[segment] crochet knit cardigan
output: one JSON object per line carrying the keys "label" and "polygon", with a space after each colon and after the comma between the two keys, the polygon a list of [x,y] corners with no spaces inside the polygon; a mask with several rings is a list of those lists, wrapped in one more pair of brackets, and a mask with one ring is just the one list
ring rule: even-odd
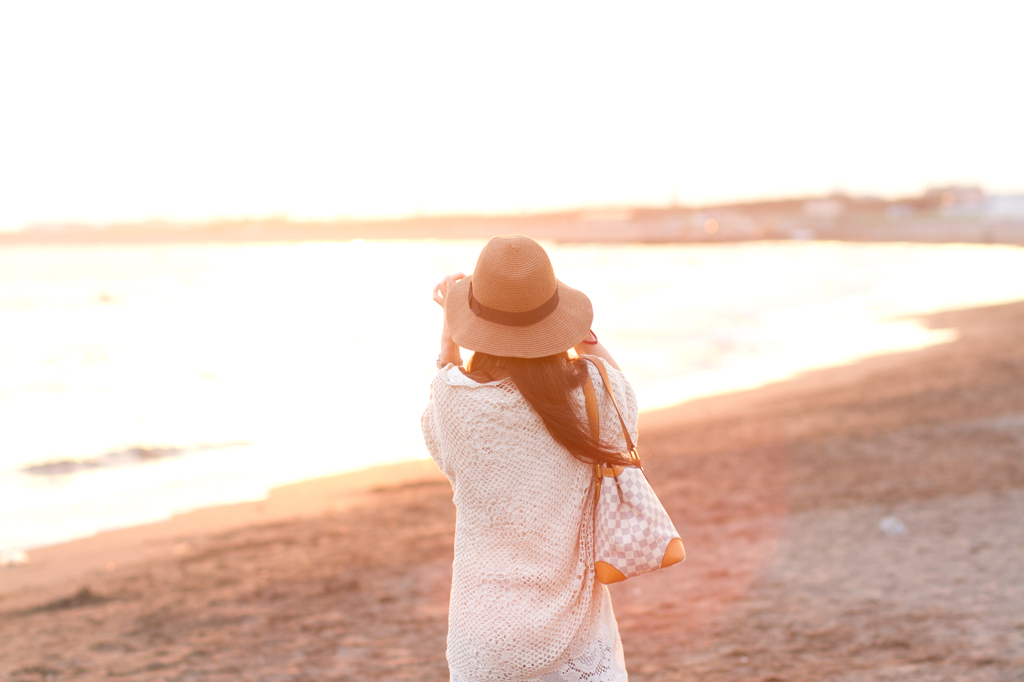
{"label": "crochet knit cardigan", "polygon": [[[450,364],[437,373],[421,424],[429,454],[451,481],[457,514],[447,653],[452,682],[528,681],[557,682],[619,682],[627,679],[620,641],[607,587],[595,581],[593,565],[593,468],[576,459],[552,438],[540,418],[509,379],[480,384],[466,377],[458,368]],[[596,368],[586,363],[598,397],[602,442],[626,450],[621,428]],[[609,377],[632,437],[636,439],[637,406],[634,391],[622,373],[607,365]],[[583,391],[578,388],[575,394],[584,415]]]}

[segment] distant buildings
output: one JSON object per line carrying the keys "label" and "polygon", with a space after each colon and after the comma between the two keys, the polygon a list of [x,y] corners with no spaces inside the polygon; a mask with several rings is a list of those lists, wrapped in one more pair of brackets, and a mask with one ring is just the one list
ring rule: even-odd
{"label": "distant buildings", "polygon": [[986,201],[985,192],[978,186],[945,186],[941,187],[928,188],[923,196],[921,202],[926,208],[937,209],[945,213],[954,214],[972,214],[981,210]]}
{"label": "distant buildings", "polygon": [[1004,218],[1020,220],[1024,219],[1024,194],[1018,194],[1014,195],[1001,195],[989,196],[986,201],[986,215],[995,218]]}
{"label": "distant buildings", "polygon": [[1005,219],[1018,220],[1024,218],[1024,195],[987,195],[982,188],[975,186],[946,186],[927,189],[921,201],[926,209],[937,211],[942,215],[972,217],[991,219]]}

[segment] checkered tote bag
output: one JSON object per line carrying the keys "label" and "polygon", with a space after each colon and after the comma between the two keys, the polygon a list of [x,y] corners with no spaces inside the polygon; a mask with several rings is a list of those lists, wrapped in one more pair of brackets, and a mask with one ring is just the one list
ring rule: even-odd
{"label": "checkered tote bag", "polygon": [[[594,515],[595,573],[600,583],[610,584],[675,564],[685,559],[684,546],[670,518],[654,492],[642,468],[637,450],[623,420],[603,363],[584,357],[596,366],[617,413],[634,466],[595,467],[596,501]],[[595,391],[587,372],[581,372],[591,434],[600,439],[599,414]]]}

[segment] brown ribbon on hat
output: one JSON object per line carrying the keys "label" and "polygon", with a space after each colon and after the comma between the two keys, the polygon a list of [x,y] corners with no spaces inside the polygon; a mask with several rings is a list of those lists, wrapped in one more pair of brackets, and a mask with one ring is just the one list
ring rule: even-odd
{"label": "brown ribbon on hat", "polygon": [[469,292],[469,306],[472,312],[483,320],[507,326],[519,327],[531,325],[542,320],[557,308],[559,297],[557,288],[552,296],[540,306],[532,310],[521,312],[508,312],[485,306],[475,299],[473,295],[473,285],[470,281]]}

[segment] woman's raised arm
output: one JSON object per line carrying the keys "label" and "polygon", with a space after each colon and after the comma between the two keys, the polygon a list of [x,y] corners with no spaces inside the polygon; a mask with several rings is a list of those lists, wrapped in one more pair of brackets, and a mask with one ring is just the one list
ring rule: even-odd
{"label": "woman's raised arm", "polygon": [[619,367],[607,349],[600,342],[594,332],[590,330],[589,337],[573,348],[578,355],[588,355],[600,357],[605,360],[614,368],[621,371]]}
{"label": "woman's raised arm", "polygon": [[[440,344],[440,352],[438,358],[438,366],[442,367],[449,363],[461,365],[462,361],[459,347],[452,339],[447,320],[447,316],[443,314],[442,330]],[[445,299],[450,288],[457,282],[465,277],[464,273],[459,272],[448,275],[433,288],[433,300],[444,309]]]}

